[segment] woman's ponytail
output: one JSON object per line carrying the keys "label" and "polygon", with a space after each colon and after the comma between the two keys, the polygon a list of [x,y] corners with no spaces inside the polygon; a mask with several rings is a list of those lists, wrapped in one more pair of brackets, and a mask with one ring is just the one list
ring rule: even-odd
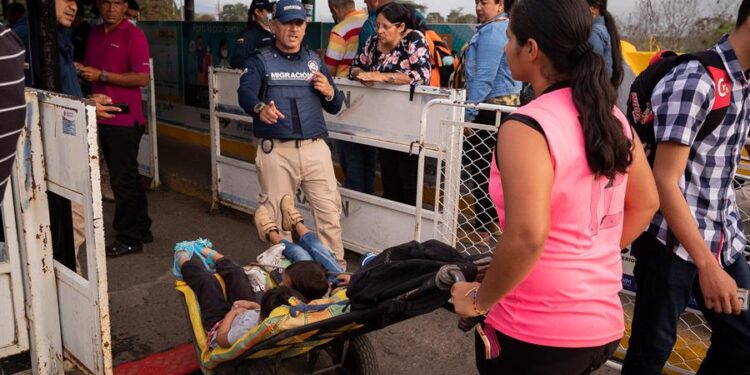
{"label": "woman's ponytail", "polygon": [[[620,173],[625,173],[632,159],[631,146],[624,133],[623,125],[613,112],[617,96],[616,87],[607,75],[603,59],[596,55],[589,40],[592,30],[592,20],[587,3],[583,0],[524,0],[516,3],[512,9],[510,27],[518,43],[523,45],[530,39],[534,39],[541,50],[551,63],[555,72],[547,72],[552,80],[560,81],[569,80],[572,87],[572,96],[584,134],[587,162],[593,173],[611,178]],[[621,59],[613,59],[616,75],[618,86],[622,76]]]}
{"label": "woman's ponytail", "polygon": [[618,173],[625,173],[631,161],[632,156],[630,143],[624,135],[622,124],[613,114],[613,110],[617,97],[617,93],[607,76],[603,61],[594,53],[590,43],[585,41],[573,50],[572,55],[570,78],[573,92],[573,101],[578,111],[581,125],[583,130],[588,164],[593,172],[611,178]]}

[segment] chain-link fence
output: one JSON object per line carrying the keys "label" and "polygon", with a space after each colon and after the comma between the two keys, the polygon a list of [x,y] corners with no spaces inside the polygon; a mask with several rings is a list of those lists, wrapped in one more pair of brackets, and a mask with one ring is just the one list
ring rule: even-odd
{"label": "chain-link fence", "polygon": [[[435,233],[439,239],[454,246],[458,250],[468,255],[492,253],[501,234],[494,207],[489,195],[488,183],[496,136],[496,127],[483,125],[443,121],[439,130],[442,144],[438,154],[437,165],[435,207]],[[665,368],[666,373],[689,374],[697,371],[710,343],[711,330],[699,310],[689,309],[680,317],[676,344]],[[636,294],[624,290],[620,296],[624,307],[626,323],[626,334],[621,342],[616,358],[622,360],[627,349]],[[750,230],[750,161],[744,159],[736,183],[739,192],[743,186],[747,189],[748,207],[742,210],[744,223]]]}

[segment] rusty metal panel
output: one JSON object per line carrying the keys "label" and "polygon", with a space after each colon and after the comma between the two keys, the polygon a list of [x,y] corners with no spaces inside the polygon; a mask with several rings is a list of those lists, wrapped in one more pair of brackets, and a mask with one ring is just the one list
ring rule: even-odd
{"label": "rusty metal panel", "polygon": [[73,205],[81,205],[84,219],[85,244],[80,251],[85,255],[86,275],[79,274],[58,262],[53,263],[57,280],[58,300],[63,345],[65,356],[85,371],[96,374],[108,374],[112,372],[112,364],[106,265],[103,211],[102,207],[96,117],[93,102],[52,94],[40,96],[40,114],[43,137],[47,181],[49,190],[70,200]]}
{"label": "rusty metal panel", "polygon": [[63,374],[63,360],[60,321],[56,303],[58,299],[54,269],[47,199],[47,183],[45,179],[45,164],[40,123],[39,97],[45,95],[40,91],[26,90],[27,114],[26,125],[20,134],[18,151],[12,178],[14,208],[16,212],[19,245],[24,283],[26,316],[29,322],[29,331],[33,370],[35,374]]}

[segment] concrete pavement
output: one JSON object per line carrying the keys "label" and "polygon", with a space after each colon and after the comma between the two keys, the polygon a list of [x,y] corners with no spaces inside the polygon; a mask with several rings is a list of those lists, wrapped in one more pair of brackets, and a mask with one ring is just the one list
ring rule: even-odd
{"label": "concrete pavement", "polygon": [[[208,213],[210,194],[210,159],[208,150],[190,145],[168,137],[160,137],[159,142],[162,179],[166,187],[164,191],[148,192],[149,208],[153,223],[154,242],[145,246],[143,253],[108,260],[109,291],[114,361],[115,365],[139,359],[190,341],[191,337],[180,296],[174,289],[174,278],[171,273],[173,250],[175,242],[203,237],[211,239],[217,249],[240,264],[248,263],[267,247],[257,239],[251,216],[226,208],[213,215]],[[386,374],[475,374],[474,361],[473,336],[456,329],[456,316],[443,309],[369,334],[378,356],[381,372]],[[112,240],[111,221],[114,208],[113,203],[104,203],[107,240]],[[357,262],[358,255],[347,253],[351,269]],[[616,373],[606,369],[596,373],[600,375]]]}

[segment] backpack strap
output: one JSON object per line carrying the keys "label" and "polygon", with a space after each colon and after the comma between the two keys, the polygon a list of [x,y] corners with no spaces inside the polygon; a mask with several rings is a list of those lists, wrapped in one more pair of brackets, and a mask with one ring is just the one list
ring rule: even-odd
{"label": "backpack strap", "polygon": [[714,83],[715,92],[713,105],[706,117],[703,124],[699,130],[695,140],[701,140],[714,131],[723,121],[727,113],[731,103],[732,91],[732,83],[721,56],[714,50],[707,50],[693,54],[683,55],[685,59],[693,59],[697,60],[705,67]]}

